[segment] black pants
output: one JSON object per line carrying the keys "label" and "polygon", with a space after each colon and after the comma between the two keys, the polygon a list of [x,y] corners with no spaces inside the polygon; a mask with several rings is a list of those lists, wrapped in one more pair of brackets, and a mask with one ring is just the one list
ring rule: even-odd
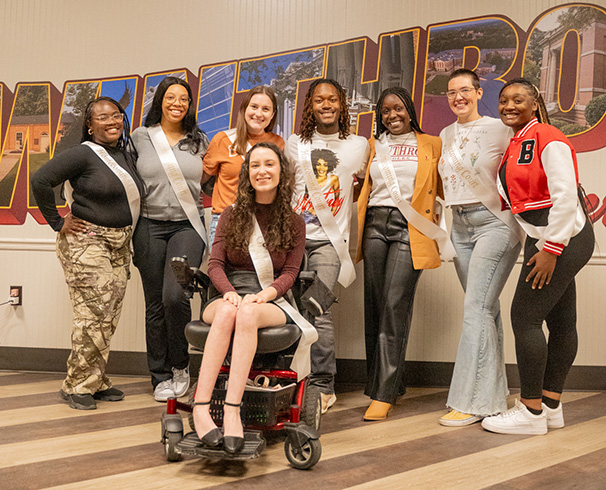
{"label": "black pants", "polygon": [[185,325],[191,320],[191,309],[189,300],[175,278],[169,264],[171,258],[175,256],[187,256],[189,265],[195,267],[200,266],[204,248],[204,243],[189,221],[158,221],[141,217],[133,235],[134,256],[133,261],[140,273],[144,290],[146,309],[146,340],[148,365],[154,387],[162,381],[173,378],[172,368],[183,369],[189,365],[188,345],[184,332]]}
{"label": "black pants", "polygon": [[364,235],[364,286],[365,332],[367,367],[367,378],[365,392],[371,399],[393,404],[398,396],[405,393],[405,356],[411,321],[416,287],[421,271],[413,268],[408,232],[408,226],[406,220],[397,208],[387,207],[370,207],[367,212]]}
{"label": "black pants", "polygon": [[[532,281],[526,283],[526,278],[533,267],[525,265],[531,257],[537,253],[536,240],[527,236],[524,251],[524,260],[511,307],[511,318],[515,339],[516,352],[521,385],[521,396],[526,399],[540,399],[544,390],[561,393],[567,375],[576,355],[578,342],[576,324],[576,295],[575,276],[590,259],[594,248],[594,235],[592,227],[588,219],[582,231],[572,238],[558,258],[550,284],[544,285],[542,289],[531,289]],[[543,321],[546,321],[549,337],[548,343],[542,329]]]}

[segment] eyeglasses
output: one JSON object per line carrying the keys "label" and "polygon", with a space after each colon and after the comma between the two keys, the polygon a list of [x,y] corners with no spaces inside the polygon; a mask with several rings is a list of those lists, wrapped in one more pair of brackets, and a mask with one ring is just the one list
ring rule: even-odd
{"label": "eyeglasses", "polygon": [[178,100],[181,104],[186,105],[188,105],[191,100],[189,97],[180,97],[178,98],[172,95],[166,95],[164,98],[164,102],[165,100],[168,104],[172,104]]}
{"label": "eyeglasses", "polygon": [[100,116],[94,117],[92,118],[100,122],[104,123],[108,122],[112,120],[116,122],[122,122],[124,118],[124,114],[118,112],[111,115],[108,115],[104,114]]}
{"label": "eyeglasses", "polygon": [[447,97],[450,101],[456,98],[457,94],[459,94],[464,98],[466,98],[470,96],[472,92],[477,90],[475,88],[471,88],[467,87],[459,90],[450,90],[446,92]]}

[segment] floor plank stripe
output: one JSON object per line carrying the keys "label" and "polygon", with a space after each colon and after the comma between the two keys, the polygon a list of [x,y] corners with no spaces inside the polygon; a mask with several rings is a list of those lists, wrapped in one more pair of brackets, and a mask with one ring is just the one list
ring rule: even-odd
{"label": "floor plank stripe", "polygon": [[[49,381],[34,382],[12,386],[9,388],[3,388],[0,394],[0,399],[13,397],[17,397],[35,394],[41,394],[54,392],[58,393],[61,388],[61,380],[53,380]],[[112,379],[116,386],[121,385],[125,385],[131,383],[142,383],[143,378],[139,377],[135,378],[120,377],[116,377]]]}
{"label": "floor plank stripe", "polygon": [[380,488],[384,490],[392,488],[480,488],[528,490],[538,488],[581,488],[589,490],[606,488],[606,392],[568,392],[564,394],[566,427],[543,436],[501,436],[483,431],[479,424],[463,428],[445,428],[438,425],[438,418],[446,412],[447,388],[413,388],[401,399],[384,422],[368,423],[361,420],[370,400],[359,389],[338,394],[337,404],[323,417],[322,458],[314,470],[303,472],[292,469],[284,456],[283,439],[277,436],[268,437],[268,447],[260,458],[243,464],[190,458],[178,463],[166,463],[160,442],[160,417],[165,408],[153,400],[148,378],[114,377],[114,383],[128,394],[125,400],[117,403],[100,402],[96,411],[76,411],[61,402],[58,392],[63,374],[1,372],[0,378],[0,486],[9,481],[11,490],[109,488],[113,490],[160,489],[196,490],[204,488],[232,490],[280,488],[309,490],[310,486],[321,484],[323,490]]}
{"label": "floor plank stripe", "polygon": [[406,482],[406,489],[448,488],[452,490],[476,490],[558,464],[603,448],[606,444],[606,416],[557,431],[553,431],[544,436],[537,436],[478,453],[431,465],[352,487],[356,490],[367,490],[379,488],[386,490],[402,489],[402,483]]}

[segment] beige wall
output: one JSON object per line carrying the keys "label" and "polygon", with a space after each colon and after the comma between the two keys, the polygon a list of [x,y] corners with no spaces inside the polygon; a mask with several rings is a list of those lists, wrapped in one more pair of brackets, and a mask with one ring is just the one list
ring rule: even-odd
{"label": "beige wall", "polygon": [[[107,0],[103,2],[86,0],[3,0],[0,4],[0,63],[2,80],[12,91],[18,81],[50,81],[60,90],[66,80],[138,74],[181,68],[197,73],[201,65],[267,54],[362,36],[377,40],[379,33],[419,26],[425,30],[429,24],[464,19],[490,14],[506,15],[524,30],[542,12],[565,1],[491,0],[445,1],[427,0],[423,2],[396,0],[188,0]],[[29,215],[23,226],[0,226],[0,302],[7,296],[10,284],[24,286],[24,306],[17,308],[0,306],[0,346],[68,348],[70,332],[70,308],[62,273],[54,253],[54,234],[49,227],[37,225]],[[424,272],[418,290],[408,358],[412,360],[454,361],[462,314],[463,295],[452,264],[447,264],[438,270]],[[606,278],[604,249],[578,277],[580,348],[576,363],[582,365],[604,365],[606,358],[606,330],[602,328],[606,305],[600,294]],[[340,304],[334,308],[338,331],[338,357],[363,359],[362,268],[358,266],[359,278],[349,290],[340,293]],[[145,349],[144,337],[143,298],[138,273],[133,269],[122,318],[112,346],[116,350],[141,351]],[[581,180],[587,182],[606,182],[600,163],[606,161],[606,150],[579,155]],[[507,362],[515,362],[508,312],[517,266],[502,298],[506,328]]]}

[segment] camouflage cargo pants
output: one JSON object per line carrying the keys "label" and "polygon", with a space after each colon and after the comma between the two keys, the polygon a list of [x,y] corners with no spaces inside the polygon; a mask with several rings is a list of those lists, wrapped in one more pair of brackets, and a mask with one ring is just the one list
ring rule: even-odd
{"label": "camouflage cargo pants", "polygon": [[68,234],[59,233],[57,239],[57,255],[63,267],[73,309],[72,349],[67,362],[67,376],[61,389],[68,394],[79,393],[94,393],[111,387],[111,380],[105,375],[106,364],[108,360],[111,339],[119,320],[129,274],[132,227],[118,228],[107,228],[88,223],[88,233]]}

